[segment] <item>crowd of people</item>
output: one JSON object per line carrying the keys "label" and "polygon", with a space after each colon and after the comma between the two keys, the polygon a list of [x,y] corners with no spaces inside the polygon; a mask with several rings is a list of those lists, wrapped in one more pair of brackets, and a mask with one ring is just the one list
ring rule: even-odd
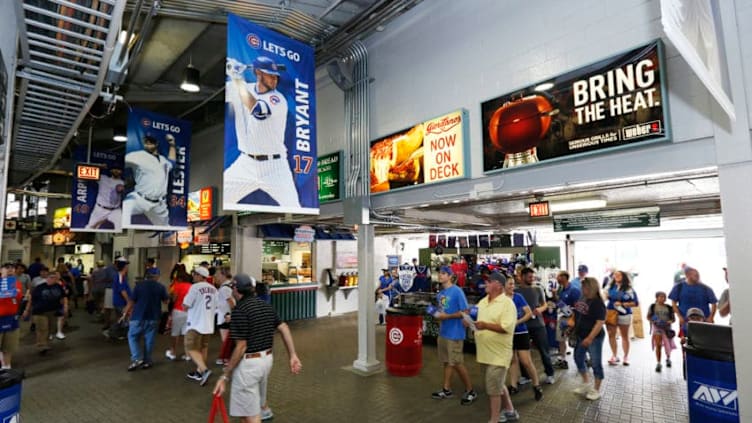
{"label": "crowd of people", "polygon": [[[571,280],[566,270],[558,272],[554,289],[545,290],[536,280],[535,270],[524,265],[516,265],[512,273],[500,266],[492,270],[487,267],[477,270],[485,292],[476,306],[469,305],[454,266],[439,267],[437,306],[428,310],[440,325],[437,343],[438,357],[443,366],[443,384],[440,390],[432,393],[432,398],[441,400],[453,397],[451,382],[454,374],[458,375],[464,388],[460,404],[470,405],[479,397],[464,365],[463,347],[467,327],[474,331],[477,362],[483,365],[486,391],[489,398],[490,422],[505,422],[520,419],[511,398],[523,383],[532,383],[534,399],[540,401],[545,396],[541,385],[555,383],[554,368],[568,369],[567,350],[573,348],[573,359],[582,382],[573,392],[594,402],[600,399],[605,374],[603,364],[603,347],[607,338],[612,356],[606,362],[611,366],[629,366],[630,342],[629,328],[633,323],[633,308],[641,305],[629,273],[615,270],[602,283],[588,275],[588,267],[580,264],[576,277]],[[699,272],[690,266],[684,266],[669,295],[661,291],[655,293],[655,302],[648,307],[647,318],[650,324],[652,346],[656,355],[656,372],[662,372],[664,354],[666,367],[672,367],[671,353],[676,347],[676,333],[672,328],[678,318],[678,337],[682,345],[686,344],[687,321],[713,322],[717,309],[726,317],[731,311],[728,290],[723,292],[719,306],[712,289],[701,282]],[[538,352],[546,375],[541,378],[532,362],[530,351],[533,345]],[[552,363],[551,346],[558,354],[558,359]],[[544,323],[552,313],[555,317],[551,325]],[[507,374],[510,384],[506,386]]]}
{"label": "crowd of people", "polygon": [[[163,283],[156,260],[150,258],[142,272],[143,278],[132,285],[128,281],[130,261],[124,257],[117,257],[109,267],[102,260],[86,275],[80,260],[74,265],[61,258],[52,272],[38,258],[28,269],[21,263],[9,263],[2,266],[0,284],[0,346],[2,368],[11,368],[12,358],[19,345],[20,320],[31,320],[30,328],[35,334],[38,354],[46,355],[52,348],[50,340],[65,340],[64,329],[79,301],[104,325],[103,333],[108,339],[127,340],[130,359],[127,371],[150,369],[154,364],[154,344],[160,332],[171,337],[170,346],[164,353],[168,361],[178,360],[178,348],[184,348],[180,360],[192,361],[195,366],[185,377],[204,387],[213,375],[212,364],[218,365],[222,372],[212,391],[212,395],[222,395],[226,390],[230,392],[229,413],[246,421],[269,420],[274,415],[265,398],[272,365],[272,345],[275,331],[279,331],[289,355],[291,371],[297,374],[302,369],[288,325],[281,321],[272,307],[266,285],[245,274],[232,275],[228,267],[213,268],[205,261],[189,272],[183,264],[176,264],[170,274],[169,282]],[[215,361],[209,357],[209,344],[216,330],[220,333],[222,344]]]}

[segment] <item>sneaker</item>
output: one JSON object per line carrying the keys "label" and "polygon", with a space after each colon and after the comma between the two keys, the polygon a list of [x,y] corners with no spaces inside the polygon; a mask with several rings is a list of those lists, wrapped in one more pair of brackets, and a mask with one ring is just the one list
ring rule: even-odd
{"label": "sneaker", "polygon": [[657,372],[661,372],[662,368],[662,367],[661,363],[657,363],[655,370]]}
{"label": "sneaker", "polygon": [[143,363],[143,361],[141,360],[137,360],[131,362],[127,369],[127,371],[133,371],[139,368]]}
{"label": "sneaker", "polygon": [[264,421],[272,419],[274,416],[274,414],[271,408],[261,409],[261,420]]}
{"label": "sneaker", "polygon": [[533,389],[534,393],[534,397],[536,401],[540,401],[543,397],[543,391],[541,387],[542,386],[534,386]]}
{"label": "sneaker", "polygon": [[587,394],[591,389],[590,385],[588,384],[582,384],[572,390],[574,393],[580,395]]}
{"label": "sneaker", "polygon": [[224,359],[220,359],[222,358],[218,359],[215,362],[216,365],[224,365],[225,362]]}
{"label": "sneaker", "polygon": [[154,366],[152,362],[144,362],[141,366],[142,369],[149,369]]}
{"label": "sneaker", "polygon": [[598,391],[594,389],[590,389],[587,393],[585,397],[586,397],[586,399],[593,401],[600,399],[601,395],[600,395],[599,391]]}
{"label": "sneaker", "polygon": [[621,360],[617,357],[612,357],[612,358],[608,360],[608,364],[612,366],[613,366],[617,365],[620,361]]}
{"label": "sneaker", "polygon": [[203,386],[207,383],[208,380],[212,373],[213,372],[209,369],[207,369],[201,374],[200,379],[200,385]]}
{"label": "sneaker", "polygon": [[461,401],[461,405],[470,405],[477,399],[478,395],[474,390],[469,390],[471,391],[465,391],[462,397]]}
{"label": "sneaker", "polygon": [[630,364],[630,363],[626,357],[625,359],[624,359],[622,364],[625,366],[629,366]]}
{"label": "sneaker", "polygon": [[516,409],[515,410],[509,411],[503,410],[501,415],[505,417],[506,421],[510,422],[519,420],[520,416]]}
{"label": "sneaker", "polygon": [[518,383],[520,385],[530,384],[532,381],[531,379],[524,377],[520,377]]}
{"label": "sneaker", "polygon": [[451,390],[443,389],[442,390],[435,392],[431,395],[433,399],[444,399],[453,397],[453,393]]}
{"label": "sneaker", "polygon": [[666,366],[667,368],[671,368],[672,364],[671,360],[670,359],[666,359]]}
{"label": "sneaker", "polygon": [[62,340],[66,338],[66,337],[62,332],[58,332],[55,336],[57,339]]}
{"label": "sneaker", "polygon": [[497,421],[499,423],[504,423],[508,422],[507,418],[502,411]]}
{"label": "sneaker", "polygon": [[191,361],[191,359],[189,355],[185,354],[184,353],[181,357],[182,360],[185,361]]}
{"label": "sneaker", "polygon": [[544,383],[546,384],[550,384],[551,385],[555,383],[555,378],[553,375],[549,375],[544,379]]}
{"label": "sneaker", "polygon": [[201,381],[202,375],[196,371],[193,371],[189,373],[185,376],[189,379],[197,381]]}
{"label": "sneaker", "polygon": [[173,361],[177,358],[176,357],[174,353],[170,350],[169,349],[165,351],[165,356],[168,360]]}
{"label": "sneaker", "polygon": [[509,395],[514,395],[518,393],[519,391],[518,387],[512,386],[511,385],[507,387],[508,391],[511,394]]}

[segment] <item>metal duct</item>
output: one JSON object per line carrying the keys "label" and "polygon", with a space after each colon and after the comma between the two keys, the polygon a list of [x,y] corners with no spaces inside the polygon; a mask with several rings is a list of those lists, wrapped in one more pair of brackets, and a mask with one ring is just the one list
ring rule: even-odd
{"label": "metal duct", "polygon": [[345,155],[344,165],[347,170],[345,189],[345,198],[350,198],[368,195],[370,186],[369,151],[369,85],[367,51],[364,45],[359,41],[355,41],[346,51],[345,56],[337,60],[349,61],[353,68],[352,78],[354,82],[353,87],[345,91],[345,123],[346,131],[345,136],[350,154]]}

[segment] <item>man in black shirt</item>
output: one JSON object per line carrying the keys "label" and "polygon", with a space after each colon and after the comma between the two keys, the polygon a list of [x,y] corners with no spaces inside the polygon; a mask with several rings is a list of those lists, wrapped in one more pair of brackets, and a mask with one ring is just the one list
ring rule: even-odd
{"label": "man in black shirt", "polygon": [[25,310],[22,318],[27,319],[30,314],[33,316],[33,322],[36,327],[36,345],[40,354],[45,354],[50,348],[48,342],[48,335],[54,332],[57,318],[56,314],[62,308],[63,315],[67,315],[68,309],[68,301],[65,293],[62,287],[59,283],[60,273],[56,272],[50,272],[45,283],[38,286],[32,290]]}
{"label": "man in black shirt", "polygon": [[234,380],[231,386],[231,392],[229,412],[231,416],[241,417],[243,423],[261,423],[261,405],[265,404],[268,378],[273,364],[272,351],[274,333],[278,330],[281,334],[288,353],[291,372],[297,375],[303,367],[296,353],[291,333],[286,323],[281,321],[271,306],[253,295],[255,288],[255,280],[244,273],[234,276],[234,295],[241,298],[231,313],[230,336],[236,343],[229,364],[224,368],[224,373],[217,382],[213,391],[213,395],[222,395],[225,391],[225,385],[231,375]]}

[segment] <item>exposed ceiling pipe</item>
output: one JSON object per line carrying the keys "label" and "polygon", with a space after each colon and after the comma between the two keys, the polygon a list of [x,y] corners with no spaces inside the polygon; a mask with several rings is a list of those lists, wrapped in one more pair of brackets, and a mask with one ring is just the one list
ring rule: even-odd
{"label": "exposed ceiling pipe", "polygon": [[123,63],[124,58],[127,51],[127,46],[131,37],[134,32],[136,21],[140,15],[143,2],[143,0],[138,0],[130,18],[128,26],[125,35],[124,46],[121,50],[118,56],[117,63],[118,65]]}
{"label": "exposed ceiling pipe", "polygon": [[[161,6],[161,2],[158,0],[154,0],[150,9],[141,26],[141,33],[135,46],[131,50],[127,61],[123,67],[123,70],[118,81],[117,85],[120,86],[124,83],[126,77],[129,69],[135,63],[135,59],[140,53],[145,40],[148,39],[153,28],[153,17],[156,16]],[[126,46],[121,51],[121,55],[125,49],[126,51],[127,43],[127,39],[125,40]]]}
{"label": "exposed ceiling pipe", "polygon": [[343,0],[336,0],[328,6],[318,17],[318,19],[322,19],[333,11],[341,4],[345,1]]}

